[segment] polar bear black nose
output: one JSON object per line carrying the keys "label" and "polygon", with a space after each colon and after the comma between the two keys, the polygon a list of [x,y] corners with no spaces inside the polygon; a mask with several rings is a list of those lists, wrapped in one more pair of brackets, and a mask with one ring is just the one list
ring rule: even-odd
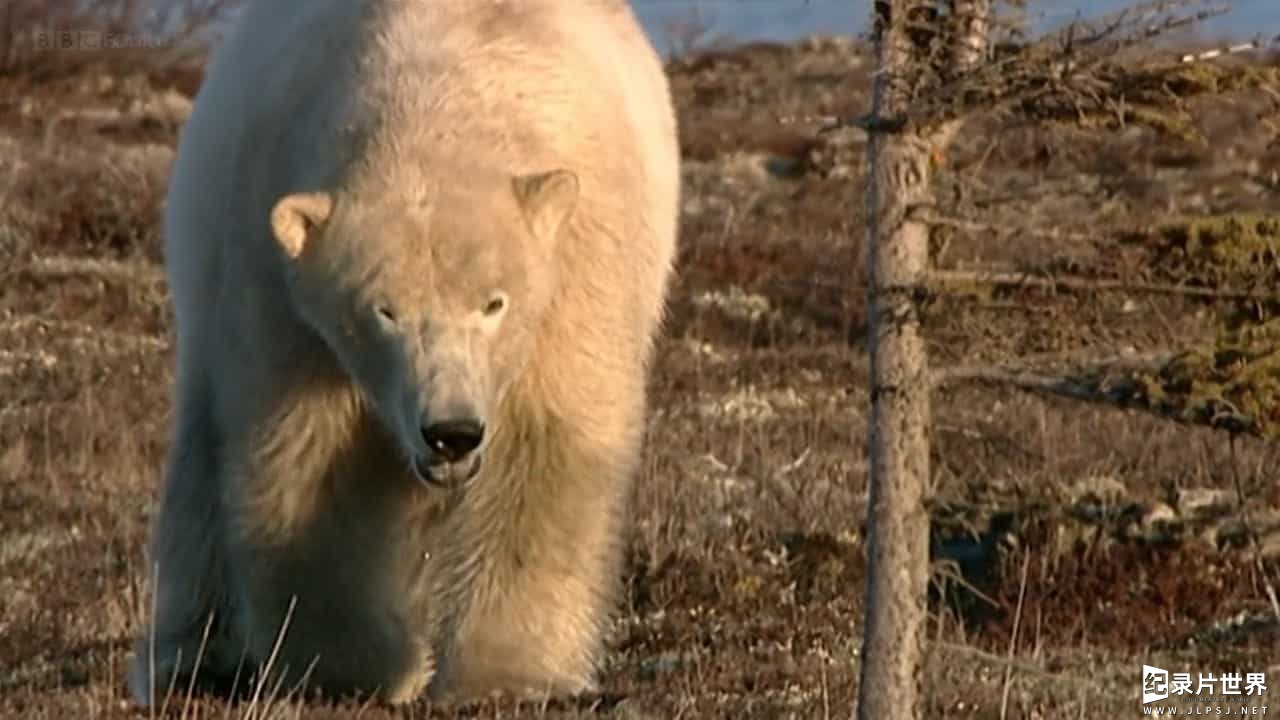
{"label": "polar bear black nose", "polygon": [[484,425],[477,420],[451,420],[429,424],[423,428],[423,436],[429,448],[446,462],[453,463],[464,458],[482,443],[484,436]]}

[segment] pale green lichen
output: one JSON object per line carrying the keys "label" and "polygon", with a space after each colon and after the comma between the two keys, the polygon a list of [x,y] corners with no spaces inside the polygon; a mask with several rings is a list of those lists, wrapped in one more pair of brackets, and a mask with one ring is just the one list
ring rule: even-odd
{"label": "pale green lichen", "polygon": [[743,320],[756,321],[768,314],[772,309],[769,299],[762,295],[746,292],[741,288],[735,285],[723,292],[717,291],[707,291],[699,294],[694,300],[695,306],[702,308],[715,308],[729,316]]}
{"label": "pale green lichen", "polygon": [[1179,356],[1154,372],[1135,376],[1135,400],[1151,410],[1184,421],[1267,437],[1280,437],[1280,302],[1275,294],[1262,291],[1280,287],[1280,214],[1234,214],[1167,221],[1148,234],[1143,241],[1154,254],[1150,271],[1161,280],[1240,293],[1260,288],[1256,297],[1245,299],[1219,298],[1214,301],[1224,309],[1218,315],[1215,337],[1210,343]]}

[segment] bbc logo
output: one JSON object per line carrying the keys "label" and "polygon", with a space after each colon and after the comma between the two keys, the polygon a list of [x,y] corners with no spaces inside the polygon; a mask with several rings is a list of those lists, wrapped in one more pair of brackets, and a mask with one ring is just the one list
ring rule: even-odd
{"label": "bbc logo", "polygon": [[38,51],[63,51],[96,50],[101,48],[102,33],[95,31],[65,30],[38,30],[32,32],[32,47]]}
{"label": "bbc logo", "polygon": [[121,49],[157,48],[166,44],[157,38],[152,36],[123,33],[109,33],[93,30],[35,30],[30,34],[31,46],[37,51],[91,51]]}

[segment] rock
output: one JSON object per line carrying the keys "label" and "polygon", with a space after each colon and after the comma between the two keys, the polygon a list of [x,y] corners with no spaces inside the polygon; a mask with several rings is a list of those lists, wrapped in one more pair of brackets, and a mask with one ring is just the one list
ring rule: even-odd
{"label": "rock", "polygon": [[152,120],[168,127],[178,127],[190,116],[193,101],[174,90],[168,90],[160,93],[149,93],[138,98],[130,103],[129,111],[135,118]]}
{"label": "rock", "polygon": [[620,720],[655,720],[656,716],[650,712],[642,708],[640,702],[632,697],[619,701],[608,714],[608,717]]}
{"label": "rock", "polygon": [[1162,543],[1176,541],[1182,536],[1184,529],[1184,522],[1169,504],[1156,502],[1142,508],[1138,521],[1127,528],[1126,534],[1132,538],[1154,543]]}
{"label": "rock", "polygon": [[1179,490],[1177,497],[1178,513],[1188,519],[1218,519],[1225,515],[1233,512],[1236,505],[1236,499],[1234,493],[1225,490],[1212,488],[1186,488]]}
{"label": "rock", "polygon": [[1260,539],[1258,553],[1261,559],[1272,561],[1280,561],[1280,531],[1276,531],[1271,533]]}
{"label": "rock", "polygon": [[1119,513],[1130,504],[1128,490],[1122,481],[1111,475],[1092,475],[1082,478],[1067,489],[1071,513],[1081,519],[1093,522],[1100,522],[1116,518]]}
{"label": "rock", "polygon": [[867,136],[866,131],[853,126],[831,131],[820,136],[822,140],[807,152],[806,165],[809,170],[826,179],[846,179],[854,176],[860,171],[864,159]]}

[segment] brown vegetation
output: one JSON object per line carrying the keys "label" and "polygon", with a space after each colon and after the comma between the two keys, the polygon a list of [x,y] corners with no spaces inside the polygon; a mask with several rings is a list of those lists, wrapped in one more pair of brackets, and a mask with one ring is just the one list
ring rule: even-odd
{"label": "brown vegetation", "polygon": [[[866,456],[861,442],[869,401],[860,264],[863,256],[864,131],[820,129],[867,108],[868,49],[847,40],[813,40],[790,45],[761,45],[671,64],[686,156],[680,275],[654,381],[654,414],[635,512],[627,599],[600,697],[517,710],[505,702],[407,710],[277,703],[268,708],[175,697],[166,716],[445,717],[848,717],[855,696],[862,607]],[[1279,683],[1280,628],[1267,589],[1280,581],[1280,454],[1273,443],[1129,411],[960,380],[941,382],[934,396],[931,511],[934,572],[926,677],[929,717],[1116,717],[1138,712],[1140,664],[1197,672],[1263,672]],[[146,717],[126,704],[122,671],[132,635],[147,609],[142,549],[170,419],[171,339],[156,224],[178,119],[193,87],[158,73],[83,68],[0,109],[0,717]],[[936,371],[1025,368],[1059,378],[1101,356],[1127,362],[1219,344],[1267,303],[1141,290],[1140,282],[1242,289],[1271,269],[1280,157],[1274,134],[1277,59],[1260,51],[1223,62],[1262,79],[1191,96],[1182,108],[1204,140],[1141,125],[1103,131],[1064,124],[1033,126],[1002,112],[977,117],[940,161],[936,188],[956,201],[932,211],[934,265],[952,273],[1005,272],[1116,281],[1110,288],[981,282],[932,298],[924,322]],[[1207,250],[1235,236],[1243,253]],[[1231,385],[1264,409],[1276,401]]]}
{"label": "brown vegetation", "polygon": [[222,21],[239,0],[174,0],[162,3],[140,2],[136,0],[10,0],[0,12],[0,79],[43,86],[71,79],[81,79],[90,70],[112,74],[131,72],[180,78],[188,89]]}

